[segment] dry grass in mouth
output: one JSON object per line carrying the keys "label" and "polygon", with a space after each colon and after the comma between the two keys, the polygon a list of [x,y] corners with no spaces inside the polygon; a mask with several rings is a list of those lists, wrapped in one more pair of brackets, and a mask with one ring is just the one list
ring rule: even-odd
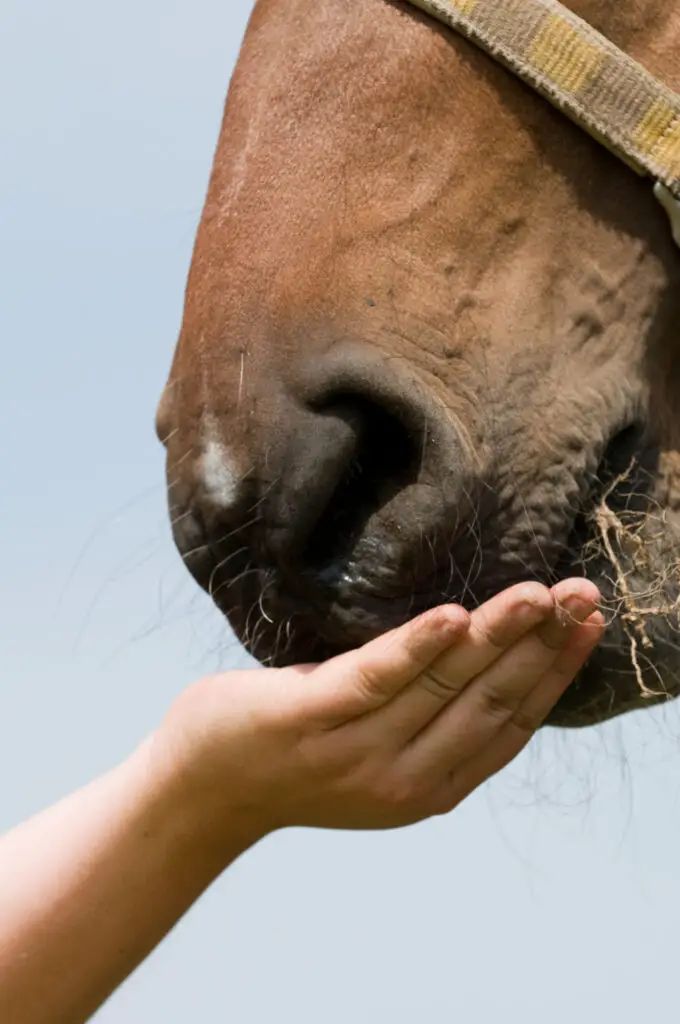
{"label": "dry grass in mouth", "polygon": [[[665,689],[653,690],[646,684],[641,663],[641,656],[656,671],[650,657],[643,654],[655,648],[648,631],[648,622],[653,617],[664,617],[673,622],[674,628],[680,630],[680,555],[674,553],[655,559],[654,555],[668,546],[668,530],[663,509],[656,517],[650,510],[643,513],[626,510],[615,511],[609,503],[615,491],[619,493],[635,468],[634,459],[627,470],[610,483],[590,518],[596,530],[596,537],[588,544],[584,560],[605,559],[611,564],[613,597],[603,603],[603,612],[619,620],[628,640],[631,660],[641,694],[648,699],[668,696]],[[670,591],[679,595],[672,601],[667,600]]]}

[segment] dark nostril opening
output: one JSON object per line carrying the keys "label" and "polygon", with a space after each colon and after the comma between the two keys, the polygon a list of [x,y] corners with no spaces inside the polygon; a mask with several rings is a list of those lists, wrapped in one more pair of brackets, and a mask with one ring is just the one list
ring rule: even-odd
{"label": "dark nostril opening", "polygon": [[401,409],[389,408],[370,398],[360,395],[338,392],[324,403],[325,407],[351,408],[356,426],[356,447],[346,464],[329,499],[308,538],[302,556],[303,565],[318,578],[334,577],[341,568],[342,562],[362,533],[368,520],[402,490],[417,479],[421,463],[422,433],[415,424],[406,422]]}
{"label": "dark nostril opening", "polygon": [[[605,496],[609,508],[617,514],[627,515],[637,512],[645,512],[648,506],[647,485],[652,476],[658,456],[656,445],[652,441],[643,422],[636,421],[620,430],[611,437],[601,457],[594,475],[589,481],[588,491],[583,499],[581,508],[575,518],[566,546],[568,551],[582,551],[592,540],[592,516]],[[567,563],[571,572],[572,564],[570,557]]]}
{"label": "dark nostril opening", "polygon": [[621,430],[610,439],[600,461],[596,474],[595,492],[599,499],[606,494],[608,503],[613,510],[628,514],[643,510],[647,505],[646,493],[658,456],[657,447],[647,432],[645,424],[641,422],[635,422]]}
{"label": "dark nostril opening", "polygon": [[621,475],[634,471],[634,463],[639,459],[641,451],[645,446],[645,426],[641,423],[634,423],[617,432],[609,441],[600,461],[597,474],[598,479],[605,484],[609,483]]}

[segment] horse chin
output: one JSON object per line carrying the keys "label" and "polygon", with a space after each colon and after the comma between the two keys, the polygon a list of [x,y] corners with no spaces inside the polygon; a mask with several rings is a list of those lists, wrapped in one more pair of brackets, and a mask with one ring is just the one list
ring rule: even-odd
{"label": "horse chin", "polygon": [[[562,728],[578,728],[601,723],[624,713],[662,703],[680,694],[680,662],[677,643],[677,616],[670,593],[664,607],[642,609],[643,615],[638,619],[627,610],[619,594],[614,594],[611,577],[594,572],[589,575],[602,591],[607,627],[602,642],[550,714],[545,724]],[[230,622],[251,655],[263,665],[274,667],[325,661],[362,644],[413,617],[399,603],[386,601],[383,610],[376,604],[358,599],[352,607],[337,604],[300,610],[279,618],[254,613],[247,624],[243,616]],[[638,598],[650,591],[649,581],[640,579],[631,589]],[[436,606],[437,600],[423,603],[423,608]],[[256,607],[255,595],[245,606]]]}
{"label": "horse chin", "polygon": [[[634,486],[629,476],[621,476],[615,483],[600,481],[576,519],[562,560],[532,575],[549,585],[557,580],[585,574],[599,587],[608,628],[600,645],[547,719],[546,725],[571,728],[594,725],[629,711],[660,703],[680,694],[680,661],[676,637],[678,629],[680,535],[670,518],[660,513],[639,478]],[[368,586],[366,578],[338,572],[333,588],[305,592],[299,581],[294,591],[270,569],[244,576],[243,588],[229,609],[223,608],[241,641],[258,661],[266,665],[282,667],[298,663],[324,661],[357,646],[443,602],[441,587],[407,592]],[[485,565],[476,582],[475,595],[451,592],[448,597],[472,608],[502,588],[527,578],[519,566]]]}
{"label": "horse chin", "polygon": [[589,505],[576,519],[565,557],[556,565],[555,576],[560,579],[584,574],[599,587],[607,627],[603,640],[548,718],[548,724],[568,728],[596,724],[630,711],[662,703],[680,695],[680,649],[676,640],[680,626],[680,523],[669,499],[668,484],[656,455],[646,467],[644,455],[637,455],[625,471],[598,481]]}
{"label": "horse chin", "polygon": [[[502,519],[496,507],[487,522],[479,516],[473,550],[467,550],[461,537],[426,566],[418,565],[416,545],[404,553],[405,564],[393,559],[387,533],[378,544],[367,519],[363,534],[340,546],[321,572],[272,559],[258,543],[257,524],[239,511],[233,529],[224,525],[224,544],[209,541],[215,535],[197,507],[175,517],[175,538],[189,570],[228,619],[239,640],[259,663],[276,667],[323,661],[356,647],[442,603],[458,603],[472,610],[506,587],[532,578],[549,586],[568,577],[586,576],[600,588],[607,628],[601,644],[548,718],[548,725],[575,727],[601,722],[628,711],[661,702],[680,693],[680,660],[677,641],[680,598],[680,516],[672,497],[679,474],[654,449],[642,450],[635,439],[635,454],[618,445],[618,457],[600,465],[578,507],[569,515],[552,516],[562,532],[557,536],[541,535],[542,544],[521,519]],[[411,576],[407,579],[402,564],[410,565]],[[439,549],[429,544],[429,555]]]}

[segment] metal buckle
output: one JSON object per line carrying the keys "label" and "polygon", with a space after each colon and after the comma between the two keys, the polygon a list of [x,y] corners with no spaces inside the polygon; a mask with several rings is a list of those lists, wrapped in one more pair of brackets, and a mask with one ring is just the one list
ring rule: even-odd
{"label": "metal buckle", "polygon": [[674,241],[680,248],[680,200],[676,198],[668,188],[659,181],[654,186],[654,195],[668,215],[669,220]]}

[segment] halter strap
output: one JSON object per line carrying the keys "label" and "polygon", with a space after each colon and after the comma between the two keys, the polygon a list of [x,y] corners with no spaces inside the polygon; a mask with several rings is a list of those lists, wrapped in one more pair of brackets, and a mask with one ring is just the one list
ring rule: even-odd
{"label": "halter strap", "polygon": [[415,6],[459,32],[498,60],[638,173],[650,176],[666,188],[656,187],[655,192],[676,225],[680,223],[680,212],[674,205],[680,198],[680,97],[581,18],[555,0],[409,0]]}

